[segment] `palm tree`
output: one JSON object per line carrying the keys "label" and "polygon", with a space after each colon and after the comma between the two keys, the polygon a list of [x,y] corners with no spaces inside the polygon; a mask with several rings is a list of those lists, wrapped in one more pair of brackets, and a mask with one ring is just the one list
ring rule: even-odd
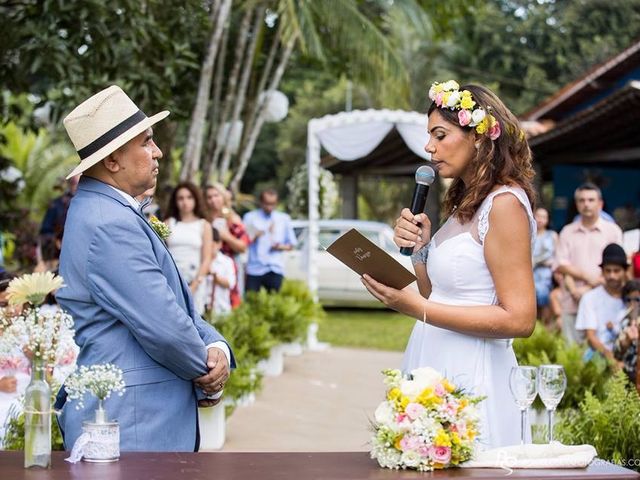
{"label": "palm tree", "polygon": [[[237,191],[265,121],[265,97],[262,93],[276,90],[293,55],[297,54],[315,59],[336,70],[345,72],[356,81],[370,86],[380,100],[392,96],[402,99],[408,94],[408,77],[402,63],[382,30],[361,11],[357,0],[235,0],[234,9],[226,13],[225,7],[232,0],[213,0],[211,6],[211,35],[202,70],[196,105],[194,109],[181,174],[181,178],[192,178],[199,169],[203,172],[201,180],[204,184],[211,176],[228,183]],[[235,155],[232,146],[220,133],[221,129],[236,125],[240,120],[243,126],[240,144]],[[205,129],[208,130],[204,155],[201,148]]]}

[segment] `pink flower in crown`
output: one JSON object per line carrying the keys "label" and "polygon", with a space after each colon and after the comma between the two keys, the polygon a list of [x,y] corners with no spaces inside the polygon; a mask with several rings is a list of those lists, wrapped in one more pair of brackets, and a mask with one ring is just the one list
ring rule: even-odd
{"label": "pink flower in crown", "polygon": [[441,107],[442,105],[443,100],[444,92],[441,92],[437,93],[434,101],[438,107]]}
{"label": "pink flower in crown", "polygon": [[462,422],[460,422],[456,424],[451,426],[451,427],[455,427],[455,431],[456,431],[460,434],[458,435],[465,436],[467,433],[467,428],[466,423]]}
{"label": "pink flower in crown", "polygon": [[407,451],[411,450],[416,451],[420,447],[421,443],[420,439],[418,437],[409,435],[405,435],[400,442],[400,446],[403,451]]}
{"label": "pink flower in crown", "polygon": [[405,410],[406,414],[411,420],[415,420],[425,411],[425,407],[423,405],[416,403],[409,403],[406,408]]}
{"label": "pink flower in crown", "polygon": [[468,110],[462,109],[458,112],[458,118],[460,126],[468,126],[471,121],[471,114]]}
{"label": "pink flower in crown", "polygon": [[446,390],[444,387],[441,383],[437,383],[439,384],[436,384],[434,391],[437,396],[442,397],[446,394]]}
{"label": "pink flower in crown", "polygon": [[501,134],[501,129],[500,124],[497,120],[494,125],[488,130],[488,134],[491,140],[496,140]]}
{"label": "pink flower in crown", "polygon": [[431,447],[429,450],[429,456],[435,463],[444,464],[444,465],[448,464],[451,459],[451,447]]}

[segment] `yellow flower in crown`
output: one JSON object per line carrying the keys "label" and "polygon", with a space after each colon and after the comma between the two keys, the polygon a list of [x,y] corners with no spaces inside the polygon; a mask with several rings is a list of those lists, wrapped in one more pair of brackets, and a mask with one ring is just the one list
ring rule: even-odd
{"label": "yellow flower in crown", "polygon": [[476,132],[479,134],[483,134],[488,132],[489,128],[488,124],[489,122],[488,117],[485,117],[481,122],[476,125]]}
{"label": "yellow flower in crown", "polygon": [[474,107],[476,103],[472,98],[471,94],[472,93],[467,90],[463,90],[460,102],[460,106],[462,109],[469,110],[473,108]]}
{"label": "yellow flower in crown", "polygon": [[[483,107],[474,108],[477,104],[469,90],[459,91],[460,87],[458,83],[452,80],[443,83],[435,82],[431,85],[428,93],[429,97],[435,104],[439,108],[447,108],[451,110],[458,110],[458,122],[461,127],[475,127],[477,134],[488,134],[491,140],[495,140],[501,135],[501,126],[494,116],[486,113]],[[492,107],[488,107],[489,112]]]}

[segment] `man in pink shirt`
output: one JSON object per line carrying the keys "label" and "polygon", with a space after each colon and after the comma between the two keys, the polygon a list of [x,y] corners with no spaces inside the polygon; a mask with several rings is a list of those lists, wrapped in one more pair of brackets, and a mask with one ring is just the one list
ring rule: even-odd
{"label": "man in pink shirt", "polygon": [[602,195],[600,189],[592,183],[585,183],[576,189],[574,196],[580,219],[564,227],[560,234],[555,256],[554,269],[565,276],[565,283],[561,300],[562,312],[562,332],[569,343],[582,342],[582,335],[576,331],[575,324],[579,300],[585,292],[603,283],[599,261],[606,246],[611,243],[621,244],[622,240],[622,231],[616,224],[602,219],[600,215],[603,205]]}

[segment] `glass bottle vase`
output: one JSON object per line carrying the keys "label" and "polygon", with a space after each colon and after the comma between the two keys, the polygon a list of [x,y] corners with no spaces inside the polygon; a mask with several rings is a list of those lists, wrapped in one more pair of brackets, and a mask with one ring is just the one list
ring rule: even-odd
{"label": "glass bottle vase", "polygon": [[35,357],[32,361],[31,380],[25,392],[25,402],[24,409],[25,421],[24,425],[25,431],[24,468],[36,467],[49,468],[51,464],[51,390],[46,380],[44,361]]}

